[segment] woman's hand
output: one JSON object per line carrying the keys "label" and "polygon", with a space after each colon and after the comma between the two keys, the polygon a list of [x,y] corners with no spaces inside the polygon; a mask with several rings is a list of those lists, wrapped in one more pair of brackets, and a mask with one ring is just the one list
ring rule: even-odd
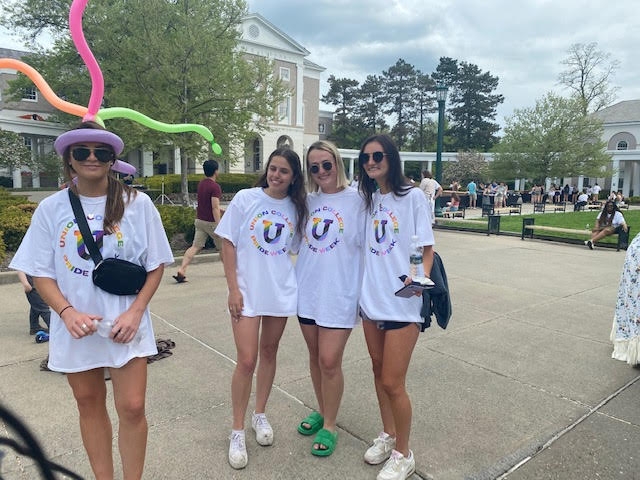
{"label": "woman's hand", "polygon": [[243,307],[243,297],[239,289],[233,289],[235,290],[230,290],[228,298],[228,306],[231,317],[233,321],[238,322],[242,313]]}
{"label": "woman's hand", "polygon": [[77,311],[72,307],[70,308],[66,308],[62,313],[61,318],[70,334],[71,334],[73,338],[78,339],[92,334],[96,332],[97,328],[95,320],[100,320],[103,318],[98,315],[89,314]]}
{"label": "woman's hand", "polygon": [[129,343],[135,337],[138,332],[142,317],[143,311],[138,311],[130,308],[118,316],[115,320],[109,337],[116,343]]}

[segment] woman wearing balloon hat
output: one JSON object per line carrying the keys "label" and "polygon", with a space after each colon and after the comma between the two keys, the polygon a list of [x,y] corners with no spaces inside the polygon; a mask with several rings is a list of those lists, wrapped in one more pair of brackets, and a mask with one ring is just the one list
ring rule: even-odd
{"label": "woman wearing balloon hat", "polygon": [[[31,224],[10,266],[33,275],[38,292],[52,309],[48,369],[66,373],[77,404],[82,440],[96,479],[114,478],[112,451],[112,426],[107,410],[104,368],[109,368],[118,420],[118,440],[124,479],[137,479],[142,477],[147,439],[147,424],[145,413],[147,370],[146,357],[157,353],[148,305],[159,284],[165,266],[174,261],[158,212],[148,196],[139,194],[115,178],[112,168],[124,146],[121,138],[92,122],[84,122],[76,128],[59,136],[53,146],[62,159],[64,172],[70,186],[43,200],[34,213]],[[95,265],[77,221],[81,216],[73,214],[69,189],[78,197],[92,237],[103,258],[119,258],[142,266],[147,273],[146,280],[137,294],[114,295],[93,284],[92,275]]]}

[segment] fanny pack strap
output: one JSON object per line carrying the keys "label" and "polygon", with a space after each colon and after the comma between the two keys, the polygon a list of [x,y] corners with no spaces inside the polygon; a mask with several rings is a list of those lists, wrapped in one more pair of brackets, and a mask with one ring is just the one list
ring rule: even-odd
{"label": "fanny pack strap", "polygon": [[70,201],[77,224],[79,228],[85,244],[95,265],[97,265],[103,261],[103,258],[96,244],[93,236],[90,231],[81,203],[77,195],[73,192],[71,188],[68,188],[68,193]]}

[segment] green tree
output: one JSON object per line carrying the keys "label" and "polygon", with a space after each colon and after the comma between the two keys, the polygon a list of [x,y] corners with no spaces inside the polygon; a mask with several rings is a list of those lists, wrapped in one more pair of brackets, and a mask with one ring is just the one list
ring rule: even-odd
{"label": "green tree", "polygon": [[468,183],[473,179],[476,183],[489,181],[489,166],[484,156],[477,152],[473,151],[461,151],[457,153],[457,162],[445,162],[443,169],[443,182],[446,184],[455,180],[459,181],[462,188],[465,188]]}
{"label": "green tree", "polygon": [[598,50],[596,42],[585,44],[577,43],[572,45],[568,51],[568,56],[560,63],[567,68],[559,74],[558,80],[560,84],[568,88],[580,102],[584,116],[610,105],[615,99],[618,88],[611,85],[611,80],[619,66],[619,62],[612,59],[610,54]]}
{"label": "green tree", "polygon": [[366,129],[365,136],[387,131],[389,127],[384,118],[384,98],[379,94],[384,88],[384,81],[382,77],[378,75],[368,75],[365,81],[361,86],[357,95],[358,102],[355,112],[361,119]]}
{"label": "green tree", "polygon": [[403,149],[407,138],[411,129],[412,119],[410,113],[413,107],[416,95],[417,87],[417,72],[413,65],[409,64],[402,59],[398,59],[396,63],[387,70],[383,72],[384,83],[385,87],[384,92],[384,103],[388,105],[384,113],[396,116],[396,123],[393,127],[391,132],[396,142],[399,149]]}
{"label": "green tree", "polygon": [[602,177],[604,171],[610,163],[611,159],[604,151],[605,146],[601,139],[602,133],[602,123],[593,117],[584,115],[581,102],[576,98],[569,99],[561,97],[549,92],[545,97],[536,101],[535,107],[516,110],[512,116],[507,118],[502,141],[495,147],[496,157],[491,166],[492,176],[506,181],[524,177],[535,182],[543,182],[547,178],[584,175],[592,177]]}
{"label": "green tree", "polygon": [[[248,55],[238,49],[241,19],[247,14],[245,1],[239,0],[176,0],[159,2],[155,0],[139,0],[135,2],[110,0],[89,3],[83,16],[83,31],[105,77],[104,107],[125,106],[167,123],[193,123],[205,125],[212,131],[217,141],[227,152],[231,146],[267,129],[266,122],[276,119],[277,107],[290,92],[274,77],[272,64],[264,59]],[[15,5],[5,21],[15,28],[22,28],[34,35],[46,27],[58,34],[52,51],[28,58],[27,62],[37,67],[56,92],[60,92],[72,103],[87,105],[91,87],[89,76],[66,30],[68,25],[60,25],[60,11],[68,11],[70,2],[46,2],[46,8],[41,0],[26,0]],[[183,201],[188,202],[187,176],[189,159],[201,161],[212,155],[200,136],[192,133],[169,134],[146,128],[125,119],[110,120],[109,128],[121,135],[128,148],[143,148],[155,150],[171,143],[180,149],[182,161],[182,187]]]}
{"label": "green tree", "polygon": [[24,165],[33,168],[37,167],[32,159],[30,150],[26,147],[24,139],[22,136],[16,133],[0,129],[0,166],[7,168],[11,170],[18,168]]}
{"label": "green tree", "polygon": [[409,110],[409,114],[414,120],[411,124],[409,132],[409,139],[408,143],[412,150],[425,151],[425,147],[430,143],[431,139],[432,127],[435,122],[426,116],[438,110],[435,105],[435,82],[430,76],[418,71],[416,73],[416,88],[414,93],[413,104]]}
{"label": "green tree", "polygon": [[346,78],[336,78],[333,74],[328,78],[329,90],[322,98],[322,102],[336,106],[332,131],[328,138],[341,148],[355,148],[363,138],[359,133],[366,128],[364,122],[356,113],[358,108],[359,94],[359,81]]}

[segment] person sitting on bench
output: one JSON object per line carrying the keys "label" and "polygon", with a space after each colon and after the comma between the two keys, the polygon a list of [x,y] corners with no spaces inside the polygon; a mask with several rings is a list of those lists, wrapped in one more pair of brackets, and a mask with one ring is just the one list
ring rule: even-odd
{"label": "person sitting on bench", "polygon": [[582,193],[578,196],[577,200],[574,206],[574,211],[580,210],[585,208],[584,207],[587,205],[589,197],[586,191],[586,189],[583,189]]}
{"label": "person sitting on bench", "polygon": [[460,203],[460,199],[458,194],[454,191],[451,195],[451,199],[450,202],[447,202],[447,206],[444,211],[449,212],[455,212],[459,210]]}
{"label": "person sitting on bench", "polygon": [[607,236],[618,233],[622,230],[626,232],[628,229],[624,217],[614,202],[609,200],[605,204],[602,210],[597,216],[596,225],[594,226],[590,240],[584,242],[587,247],[593,250],[593,246],[595,242]]}

